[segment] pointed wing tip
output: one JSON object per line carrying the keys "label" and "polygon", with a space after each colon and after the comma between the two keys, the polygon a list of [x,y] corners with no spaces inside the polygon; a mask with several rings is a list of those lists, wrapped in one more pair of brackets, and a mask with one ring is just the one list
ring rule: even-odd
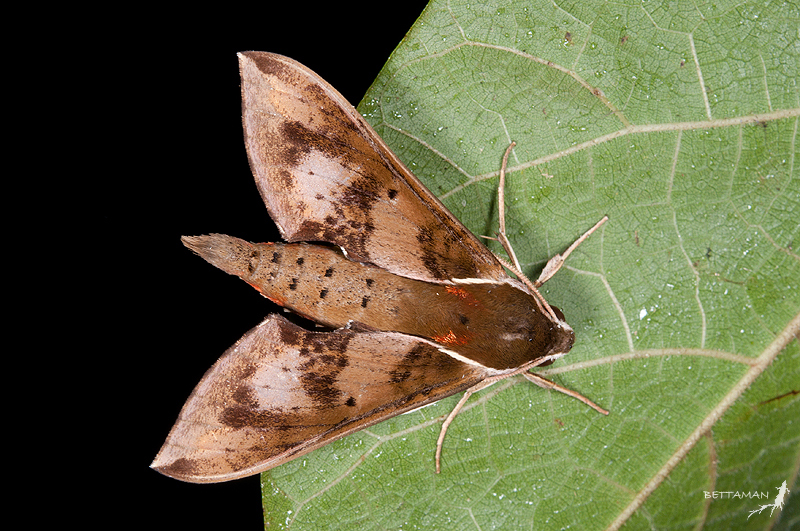
{"label": "pointed wing tip", "polygon": [[148,466],[153,470],[161,474],[170,477],[174,477],[169,473],[165,464],[159,461],[159,457],[158,455],[154,461]]}
{"label": "pointed wing tip", "polygon": [[265,53],[263,52],[248,51],[244,52],[237,52],[238,61],[239,63],[240,71],[243,71],[247,68],[251,66],[256,60],[258,55]]}
{"label": "pointed wing tip", "polygon": [[164,455],[166,449],[162,448],[154,460],[150,465],[151,469],[165,476],[181,481],[192,483],[206,483],[210,480],[192,473],[190,461],[183,458],[173,458]]}
{"label": "pointed wing tip", "polygon": [[164,475],[174,477],[174,473],[169,472],[177,459],[178,460],[174,454],[171,455],[169,439],[167,440],[159,450],[149,467],[154,470]]}
{"label": "pointed wing tip", "polygon": [[284,58],[283,56],[269,52],[258,51],[254,51],[250,50],[252,51],[237,52],[237,56],[240,64],[242,66],[246,63],[252,63],[256,62],[260,59],[270,59],[275,60],[280,58]]}
{"label": "pointed wing tip", "polygon": [[187,457],[177,457],[163,456],[164,452],[162,449],[150,465],[151,469],[163,475],[173,479],[189,483],[202,484],[224,482],[260,473],[262,469],[252,467],[245,470],[224,472],[219,472],[207,469],[202,461],[197,461]]}
{"label": "pointed wing tip", "polygon": [[162,448],[157,455],[153,461],[149,466],[153,470],[163,475],[177,479],[183,479],[170,470],[171,462],[170,464],[169,459],[164,457],[164,448]]}
{"label": "pointed wing tip", "polygon": [[181,481],[193,483],[204,483],[210,480],[201,474],[201,467],[198,467],[198,462],[189,454],[187,454],[185,447],[175,444],[171,441],[172,435],[171,433],[160,449],[149,467],[153,470],[165,476]]}

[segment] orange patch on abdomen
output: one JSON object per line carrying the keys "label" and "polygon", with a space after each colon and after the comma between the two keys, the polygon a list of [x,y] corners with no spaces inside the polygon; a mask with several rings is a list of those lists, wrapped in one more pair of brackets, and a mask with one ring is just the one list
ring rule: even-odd
{"label": "orange patch on abdomen", "polygon": [[451,329],[447,334],[441,335],[434,335],[432,338],[435,342],[446,345],[464,345],[468,343],[471,338],[466,335],[459,336],[455,334]]}
{"label": "orange patch on abdomen", "polygon": [[445,288],[448,293],[457,297],[463,301],[470,306],[479,306],[480,304],[471,293],[463,288],[456,286],[452,286],[448,285]]}

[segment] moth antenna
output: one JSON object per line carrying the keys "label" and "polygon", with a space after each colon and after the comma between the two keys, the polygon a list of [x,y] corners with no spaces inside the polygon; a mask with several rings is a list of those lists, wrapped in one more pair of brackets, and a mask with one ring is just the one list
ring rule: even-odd
{"label": "moth antenna", "polygon": [[[581,236],[562,254],[557,254],[548,261],[536,282],[531,282],[521,271],[521,266],[506,235],[505,216],[505,197],[504,193],[506,169],[509,155],[516,143],[512,141],[504,153],[500,170],[498,193],[499,227],[498,238],[510,259],[513,265],[494,254],[500,263],[516,275],[520,281],[530,289],[541,311],[551,316],[553,320],[557,320],[555,313],[547,302],[537,289],[553,276],[563,265],[566,259],[574,250],[581,243],[604,223],[609,218],[605,216],[590,229]],[[487,239],[494,239],[487,237],[483,237]]]}
{"label": "moth antenna", "polygon": [[562,266],[567,258],[574,250],[581,243],[590,235],[594,232],[604,223],[608,220],[608,216],[604,216],[603,218],[581,236],[562,254],[557,254],[551,258],[545,266],[535,284],[539,287],[552,277]]}
{"label": "moth antenna", "polygon": [[521,270],[520,264],[506,235],[504,191],[505,185],[505,174],[507,166],[508,158],[512,149],[517,145],[512,141],[505,151],[502,161],[500,172],[498,191],[499,232],[498,233],[498,238],[512,262],[515,266],[517,271]]}

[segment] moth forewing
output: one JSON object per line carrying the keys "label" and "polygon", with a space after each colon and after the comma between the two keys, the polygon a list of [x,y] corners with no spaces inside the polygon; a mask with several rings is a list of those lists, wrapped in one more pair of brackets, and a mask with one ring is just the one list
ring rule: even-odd
{"label": "moth forewing", "polygon": [[239,54],[242,79],[243,119],[247,152],[258,187],[271,216],[287,241],[325,241],[341,246],[352,260],[371,263],[397,274],[420,280],[441,281],[456,277],[501,280],[507,276],[491,252],[479,242],[403,164],[361,116],[334,88],[301,64],[280,55],[260,52]]}
{"label": "moth forewing", "polygon": [[[274,54],[250,52],[240,55],[245,141],[253,174],[267,209],[288,242],[325,242],[332,244],[280,243],[254,244],[225,235],[186,237],[183,243],[210,263],[245,280],[271,300],[332,330],[310,332],[273,314],[248,333],[208,371],[190,397],[152,466],[166,475],[192,482],[226,481],[267,470],[367,426],[462,391],[467,392],[443,424],[436,452],[436,471],[447,427],[470,394],[498,380],[522,373],[535,384],[569,394],[604,412],[585,398],[526,371],[562,356],[572,348],[574,333],[558,309],[549,305],[517,267],[492,254],[413,176],[350,104],[322,79],[295,61]],[[501,241],[514,259],[501,217]],[[551,276],[564,260],[547,269]],[[504,177],[507,152],[500,170]]]}

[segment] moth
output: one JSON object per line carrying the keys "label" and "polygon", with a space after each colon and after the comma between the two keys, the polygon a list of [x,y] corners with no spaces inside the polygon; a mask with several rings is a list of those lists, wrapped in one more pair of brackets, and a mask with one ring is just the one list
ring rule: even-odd
{"label": "moth", "polygon": [[221,234],[181,238],[185,245],[210,263],[246,281],[272,301],[326,328],[310,331],[273,314],[243,336],[209,370],[192,393],[151,467],[162,473],[181,480],[200,483],[226,481],[262,472],[370,425],[463,391],[464,396],[442,425],[435,458],[437,473],[446,429],[471,393],[519,373],[539,386],[564,392],[607,414],[590,400],[528,371],[565,355],[573,345],[575,335],[559,309],[548,304],[536,288],[556,272],[572,249],[607,219],[600,221],[563,254],[550,260],[536,283],[523,276],[505,233],[503,188],[510,145],[502,161],[499,192],[500,240],[512,263],[490,252],[403,164],[360,115],[333,87],[301,64],[277,54],[250,52],[240,54],[245,145],[256,183],[269,212],[287,243],[252,243]]}

